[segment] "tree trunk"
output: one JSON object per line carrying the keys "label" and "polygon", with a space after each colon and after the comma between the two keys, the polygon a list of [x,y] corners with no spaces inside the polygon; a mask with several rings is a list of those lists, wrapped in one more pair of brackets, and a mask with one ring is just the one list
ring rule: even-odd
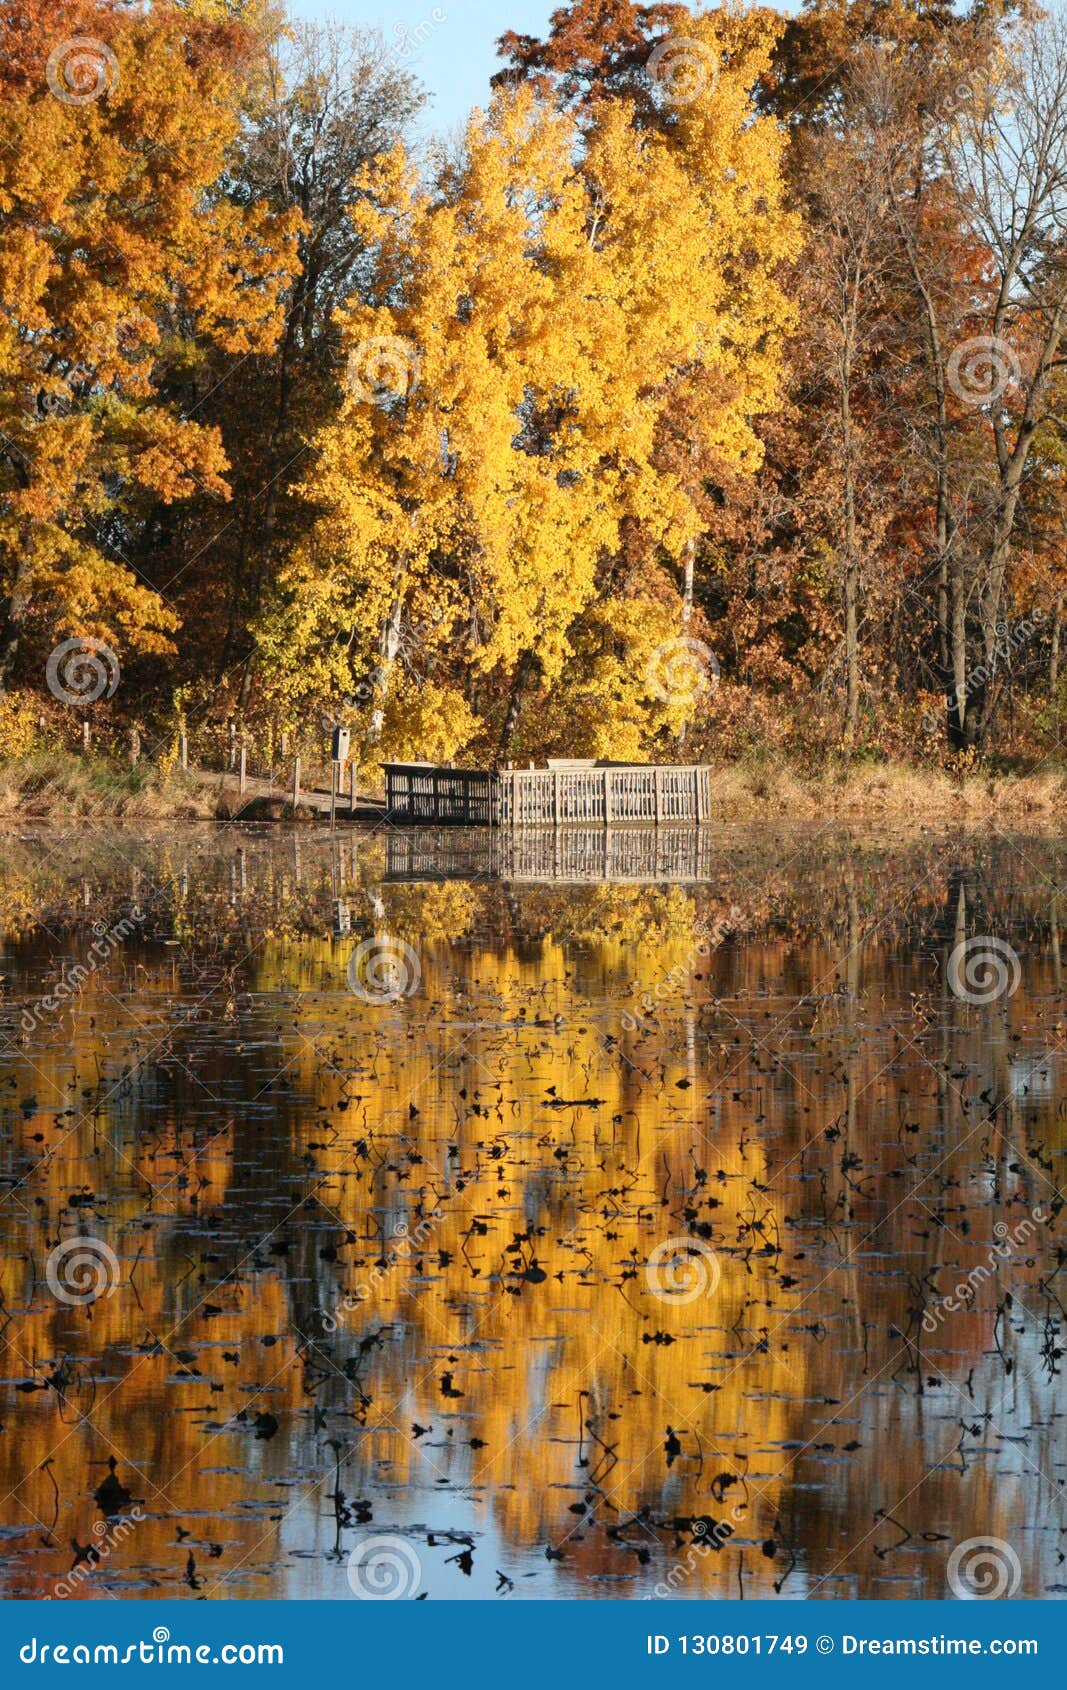
{"label": "tree trunk", "polygon": [[981,747],[987,743],[999,693],[996,681],[999,647],[998,629],[1011,553],[1011,544],[1022,474],[1027,454],[1017,445],[1009,473],[1002,481],[1001,497],[994,529],[985,591],[982,600],[983,681],[980,691],[980,706],[975,709],[974,743]]}
{"label": "tree trunk", "polygon": [[515,672],[499,746],[499,758],[502,763],[508,758],[518,726],[526,693],[533,681],[537,667],[537,660],[533,651],[526,651],[522,655]]}
{"label": "tree trunk", "polygon": [[687,543],[684,550],[682,624],[687,628],[692,619],[695,595],[695,562],[697,546],[695,540]]}
{"label": "tree trunk", "polygon": [[[696,541],[689,541],[684,548],[682,616],[683,628],[688,629],[692,619],[695,597],[695,571]],[[687,725],[683,723],[678,734],[678,747],[684,746],[687,734]]]}
{"label": "tree trunk", "polygon": [[[923,201],[927,167],[925,140],[920,136],[914,161],[910,198],[912,213],[902,204],[890,178],[890,198],[915,287],[921,303],[922,330],[935,401],[935,463],[938,651],[943,683],[947,681],[953,661],[951,624],[952,604],[949,560],[954,530],[948,451],[949,434],[945,361],[935,299],[924,273],[914,219]],[[949,727],[950,741],[954,730],[950,696],[949,701]]]}
{"label": "tree trunk", "polygon": [[29,572],[27,560],[29,539],[24,544],[11,589],[0,613],[0,696],[7,691],[18,650],[24,620],[29,607],[31,597],[27,584]]}
{"label": "tree trunk", "polygon": [[851,363],[850,358],[846,365],[841,394],[841,415],[844,464],[844,550],[843,595],[846,672],[846,700],[845,737],[852,744],[858,735],[860,707],[860,673],[858,627],[859,569],[857,542],[856,494],[853,456],[854,446],[850,391]]}
{"label": "tree trunk", "polygon": [[967,588],[964,563],[959,559],[955,559],[951,570],[950,583],[950,603],[951,689],[948,696],[947,707],[949,745],[956,750],[962,750],[967,743],[969,709],[967,697],[968,675],[966,626],[967,612]]}
{"label": "tree trunk", "polygon": [[860,682],[858,624],[858,567],[853,553],[846,561],[844,584],[845,639],[847,687],[845,733],[849,743],[854,742],[858,734],[860,707]]}
{"label": "tree trunk", "polygon": [[373,746],[380,744],[384,728],[384,717],[393,668],[399,651],[403,605],[403,595],[400,589],[404,571],[398,571],[398,585],[391,609],[382,627],[379,640],[379,662],[374,672],[371,716],[366,736],[366,745]]}

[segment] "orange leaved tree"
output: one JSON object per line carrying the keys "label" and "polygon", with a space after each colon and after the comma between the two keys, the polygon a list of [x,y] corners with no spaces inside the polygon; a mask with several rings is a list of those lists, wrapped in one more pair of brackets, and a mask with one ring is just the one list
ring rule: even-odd
{"label": "orange leaved tree", "polygon": [[35,663],[63,634],[97,636],[131,650],[163,650],[177,619],[159,592],[147,589],[127,561],[139,512],[152,502],[226,496],[226,463],[217,432],[181,412],[167,385],[199,338],[242,354],[271,345],[279,330],[278,291],[288,277],[296,222],[227,196],[225,169],[240,121],[241,94],[260,52],[255,30],[218,7],[161,3],[137,12],[120,5],[28,0],[0,16],[0,91],[6,141],[0,153],[0,690],[24,655]]}

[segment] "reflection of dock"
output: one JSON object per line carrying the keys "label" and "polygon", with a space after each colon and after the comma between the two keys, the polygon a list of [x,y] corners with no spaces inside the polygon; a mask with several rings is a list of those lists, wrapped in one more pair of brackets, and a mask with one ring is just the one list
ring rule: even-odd
{"label": "reflection of dock", "polygon": [[514,832],[481,832],[463,837],[454,831],[413,830],[388,834],[386,879],[393,882],[421,882],[487,879],[529,884],[680,883],[712,880],[712,837],[706,828],[691,826],[604,828],[570,827],[558,830],[529,828]]}

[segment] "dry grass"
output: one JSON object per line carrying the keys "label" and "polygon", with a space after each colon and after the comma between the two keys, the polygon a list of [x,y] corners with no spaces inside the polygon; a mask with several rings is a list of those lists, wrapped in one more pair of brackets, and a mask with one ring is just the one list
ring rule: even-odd
{"label": "dry grass", "polygon": [[713,770],[713,813],[721,819],[734,821],[765,820],[884,820],[937,826],[976,825],[995,819],[1004,827],[1035,830],[1063,828],[1067,811],[1067,772],[1053,771],[1020,774],[997,774],[981,771],[958,774],[900,764],[839,763],[814,773],[803,773],[783,762],[727,765]]}
{"label": "dry grass", "polygon": [[[720,765],[713,769],[713,819],[732,822],[795,821],[887,822],[937,827],[979,825],[995,820],[1003,827],[1037,832],[1067,829],[1067,770],[1015,774],[974,771],[960,774],[906,765],[838,761],[808,772],[784,760],[763,760]],[[147,821],[232,819],[237,813],[259,820],[295,819],[283,795],[238,800],[232,777],[176,770],[166,773],[146,761],[135,770],[56,751],[0,763],[0,820],[122,819]],[[302,808],[295,820],[311,822],[321,818]]]}
{"label": "dry grass", "polygon": [[51,820],[127,818],[150,821],[212,819],[218,814],[219,784],[217,777],[165,772],[146,762],[134,769],[122,768],[97,759],[76,757],[60,752],[47,752],[0,764],[0,817],[25,820]]}

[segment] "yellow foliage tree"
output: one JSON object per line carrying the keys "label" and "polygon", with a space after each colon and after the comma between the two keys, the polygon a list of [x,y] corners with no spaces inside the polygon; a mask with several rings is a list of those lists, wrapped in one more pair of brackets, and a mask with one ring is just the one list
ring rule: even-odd
{"label": "yellow foliage tree", "polygon": [[165,504],[199,493],[226,498],[226,463],[218,433],[184,416],[162,385],[191,360],[197,336],[237,353],[271,346],[280,326],[278,295],[292,265],[295,223],[231,202],[218,186],[240,121],[240,95],[256,53],[255,33],[228,8],[161,3],[148,8],[29,0],[0,22],[0,85],[5,107],[5,146],[0,152],[0,689],[8,680],[26,624],[36,618],[51,639],[68,632],[96,635],[145,651],[165,649],[176,618],[157,594],[141,584],[123,557],[124,516],[140,496]]}
{"label": "yellow foliage tree", "polygon": [[[640,602],[665,636],[672,625],[644,583],[613,584],[610,566],[628,533],[639,532],[646,556],[682,557],[702,530],[700,478],[669,436],[679,414],[700,437],[701,450],[746,471],[758,467],[761,448],[750,419],[774,406],[790,309],[775,274],[795,246],[797,230],[782,204],[779,137],[773,125],[754,119],[749,98],[751,67],[722,62],[712,97],[694,104],[671,136],[637,130],[620,102],[608,102],[584,131],[527,87],[499,91],[487,113],[474,113],[460,158],[443,161],[431,186],[423,186],[401,153],[364,175],[352,219],[376,266],[373,286],[341,314],[349,386],[340,414],[320,433],[315,471],[303,491],[325,508],[313,542],[293,564],[286,601],[261,631],[275,661],[283,658],[280,625],[301,618],[306,641],[287,650],[296,688],[313,686],[307,656],[319,653],[318,678],[363,680],[368,744],[390,750],[387,704],[399,662],[433,681],[441,719],[453,722],[454,751],[477,731],[469,702],[483,683],[503,705],[501,750],[506,750],[529,682],[553,689],[582,645],[581,619],[592,612],[601,631],[614,619],[621,652],[643,623]],[[660,699],[640,683],[628,706],[634,742],[669,718]],[[605,600],[637,595],[638,608],[605,610]]]}

